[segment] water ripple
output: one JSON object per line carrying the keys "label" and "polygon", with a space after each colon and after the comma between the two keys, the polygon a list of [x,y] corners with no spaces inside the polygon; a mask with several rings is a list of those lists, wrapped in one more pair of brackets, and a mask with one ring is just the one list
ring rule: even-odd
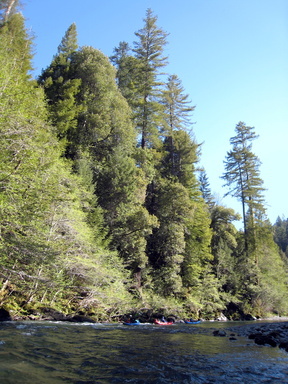
{"label": "water ripple", "polygon": [[231,384],[244,383],[275,383],[288,384],[288,353],[277,348],[258,346],[243,337],[239,337],[234,341],[230,341],[228,337],[213,337],[213,330],[222,326],[208,323],[195,326],[178,325],[163,328],[151,325],[130,328],[119,325],[89,325],[54,323],[25,322],[0,324],[0,382],[7,384],[30,384],[34,382],[44,384],[82,384],[133,383],[137,384],[160,383],[206,384],[211,383]]}

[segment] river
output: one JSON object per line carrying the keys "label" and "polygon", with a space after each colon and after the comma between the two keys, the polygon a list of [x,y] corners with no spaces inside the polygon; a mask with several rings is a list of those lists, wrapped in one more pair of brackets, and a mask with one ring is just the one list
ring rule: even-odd
{"label": "river", "polygon": [[195,325],[177,324],[169,326],[146,325],[130,326],[119,324],[79,324],[48,322],[0,322],[0,383],[11,384],[88,384],[127,383],[148,384],[173,383],[202,384],[215,383],[228,384],[245,383],[288,383],[288,353],[278,348],[257,345],[252,341],[235,335],[236,340],[231,340],[229,330],[226,337],[213,336],[213,330],[221,328],[227,329],[231,323],[205,322]]}

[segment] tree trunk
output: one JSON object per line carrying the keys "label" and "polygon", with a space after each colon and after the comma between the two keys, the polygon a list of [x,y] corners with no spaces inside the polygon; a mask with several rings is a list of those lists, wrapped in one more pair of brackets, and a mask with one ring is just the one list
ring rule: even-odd
{"label": "tree trunk", "polygon": [[10,0],[8,3],[4,18],[5,23],[8,19],[13,7],[18,1],[19,0]]}

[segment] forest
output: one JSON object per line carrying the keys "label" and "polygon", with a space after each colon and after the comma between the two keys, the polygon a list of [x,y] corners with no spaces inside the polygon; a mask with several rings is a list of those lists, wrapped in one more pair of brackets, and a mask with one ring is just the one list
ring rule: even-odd
{"label": "forest", "polygon": [[[116,321],[126,314],[158,313],[214,319],[223,314],[230,319],[288,314],[287,290],[288,219],[281,217],[272,225],[266,215],[263,181],[260,172],[261,161],[253,151],[253,141],[257,139],[255,128],[236,121],[224,162],[222,179],[228,194],[241,202],[241,215],[230,208],[220,205],[211,192],[208,174],[199,165],[201,147],[193,132],[191,119],[194,109],[179,76],[165,73],[168,60],[165,51],[168,35],[157,23],[157,16],[148,8],[142,26],[135,34],[133,46],[122,40],[109,57],[91,46],[78,47],[76,24],[72,23],[56,47],[53,59],[36,79],[32,78],[33,39],[25,28],[25,20],[19,9],[19,1],[5,0],[0,5],[0,286],[0,308],[5,308],[15,318],[38,318],[44,308],[90,316],[97,321]],[[243,230],[237,230],[234,223],[243,219]]]}

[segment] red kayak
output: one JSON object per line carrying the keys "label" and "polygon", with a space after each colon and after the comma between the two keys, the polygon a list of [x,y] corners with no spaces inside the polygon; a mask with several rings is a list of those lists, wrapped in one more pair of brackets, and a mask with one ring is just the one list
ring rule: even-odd
{"label": "red kayak", "polygon": [[165,322],[155,319],[154,322],[155,324],[160,325],[171,325],[175,323],[173,322]]}

